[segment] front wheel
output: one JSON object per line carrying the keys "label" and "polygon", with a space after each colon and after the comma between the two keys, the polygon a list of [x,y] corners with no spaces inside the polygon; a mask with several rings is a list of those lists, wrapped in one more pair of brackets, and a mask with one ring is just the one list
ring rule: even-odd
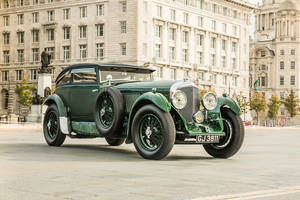
{"label": "front wheel", "polygon": [[123,144],[125,140],[125,138],[117,139],[109,137],[105,137],[106,142],[111,146],[119,146]]}
{"label": "front wheel", "polygon": [[62,133],[60,129],[59,114],[58,110],[56,105],[53,104],[48,107],[44,118],[43,127],[44,136],[46,141],[49,146],[60,146],[64,143],[66,136],[66,135]]}
{"label": "front wheel", "polygon": [[135,147],[138,152],[143,158],[147,159],[158,160],[162,159],[167,156],[172,149],[175,142],[175,136],[176,132],[174,122],[172,116],[167,112],[161,110],[154,105],[150,104],[142,107],[135,115],[132,122],[131,129],[133,141]]}
{"label": "front wheel", "polygon": [[220,142],[216,144],[210,144],[204,145],[204,149],[205,149],[207,153],[216,158],[227,158],[231,157],[237,153],[241,147],[243,143],[244,137],[244,126],[241,118],[228,108],[224,108],[222,111],[222,115],[224,128],[225,136],[220,137]]}

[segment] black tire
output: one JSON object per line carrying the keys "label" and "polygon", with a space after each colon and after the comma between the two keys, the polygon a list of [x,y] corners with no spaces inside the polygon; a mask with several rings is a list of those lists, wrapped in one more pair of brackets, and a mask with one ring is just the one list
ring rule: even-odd
{"label": "black tire", "polygon": [[224,125],[224,130],[227,136],[221,137],[221,140],[219,144],[211,144],[203,145],[207,153],[212,156],[216,158],[227,158],[231,157],[237,153],[243,144],[245,131],[244,129],[244,125],[242,119],[231,110],[228,108],[224,108],[221,113],[224,120],[223,119]]}
{"label": "black tire", "polygon": [[105,137],[106,142],[111,146],[119,146],[123,144],[125,140],[125,138],[116,139],[108,137]]}
{"label": "black tire", "polygon": [[[175,142],[175,136],[176,132],[174,122],[172,116],[167,112],[161,110],[154,105],[150,104],[151,105],[146,105],[139,109],[135,115],[131,126],[131,130],[133,142],[135,147],[137,151],[143,158],[147,159],[158,160],[162,159],[167,156],[172,149]],[[144,129],[147,122],[148,123],[147,130]],[[141,136],[144,132],[145,137]],[[153,149],[150,149],[152,145]]]}
{"label": "black tire", "polygon": [[43,129],[44,137],[46,141],[49,146],[55,146],[57,147],[61,146],[64,142],[65,141],[66,135],[62,133],[60,128],[59,113],[56,105],[54,103],[47,108],[43,123]]}
{"label": "black tire", "polygon": [[[119,90],[113,87],[108,87],[110,88],[103,88],[98,95],[95,107],[94,119],[96,124],[97,129],[103,136],[108,137],[120,136],[122,133],[124,116],[125,112],[125,104],[123,96]],[[106,119],[110,119],[108,120],[106,122]]]}

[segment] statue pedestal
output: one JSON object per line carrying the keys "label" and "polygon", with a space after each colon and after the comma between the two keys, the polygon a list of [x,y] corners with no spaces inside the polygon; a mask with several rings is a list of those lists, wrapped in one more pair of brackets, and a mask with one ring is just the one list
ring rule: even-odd
{"label": "statue pedestal", "polygon": [[35,123],[39,123],[43,121],[43,112],[44,114],[47,108],[47,106],[41,105],[32,105],[31,107],[31,111],[29,115],[27,116],[26,121],[29,122]]}
{"label": "statue pedestal", "polygon": [[52,78],[50,74],[40,73],[38,79],[38,89],[37,94],[41,97],[45,97],[45,89],[48,88],[49,88],[51,92],[52,86]]}

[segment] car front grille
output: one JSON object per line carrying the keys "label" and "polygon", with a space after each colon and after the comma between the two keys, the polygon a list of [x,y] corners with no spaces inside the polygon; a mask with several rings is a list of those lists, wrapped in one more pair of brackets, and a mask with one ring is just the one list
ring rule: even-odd
{"label": "car front grille", "polygon": [[180,88],[181,91],[185,92],[185,93],[187,96],[187,103],[186,107],[178,111],[185,119],[188,123],[191,122],[193,122],[193,116],[196,112],[200,110],[200,92],[199,88],[193,86],[189,86],[189,87]]}

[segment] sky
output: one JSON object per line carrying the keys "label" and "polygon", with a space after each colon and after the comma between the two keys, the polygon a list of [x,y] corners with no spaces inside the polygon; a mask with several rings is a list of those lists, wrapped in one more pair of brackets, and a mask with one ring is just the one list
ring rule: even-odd
{"label": "sky", "polygon": [[[255,26],[254,16],[252,16],[251,21],[250,34],[253,38],[254,32],[254,24]],[[260,3],[263,1],[261,0],[248,0],[248,2],[255,4]]]}

